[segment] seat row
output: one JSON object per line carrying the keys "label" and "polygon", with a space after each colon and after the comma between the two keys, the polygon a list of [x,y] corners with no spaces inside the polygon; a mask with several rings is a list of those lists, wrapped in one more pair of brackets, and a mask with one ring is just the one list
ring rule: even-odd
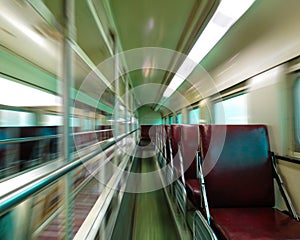
{"label": "seat row", "polygon": [[[197,210],[194,221],[194,239],[201,239],[300,239],[300,225],[298,217],[276,168],[276,159],[270,149],[267,126],[263,125],[205,125],[176,124],[172,125],[163,125],[155,126],[155,142],[161,167],[166,169],[165,179],[170,185],[171,194],[175,197],[179,207],[186,219],[187,207],[190,202]],[[276,180],[287,207],[288,213],[283,212],[275,208],[274,178]],[[196,220],[200,219],[199,214],[206,219],[207,223],[213,232],[209,234],[199,236]]]}

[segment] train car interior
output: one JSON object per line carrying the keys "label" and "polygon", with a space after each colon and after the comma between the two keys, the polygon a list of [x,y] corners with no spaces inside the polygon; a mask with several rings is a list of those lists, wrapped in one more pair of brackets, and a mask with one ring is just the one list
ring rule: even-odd
{"label": "train car interior", "polygon": [[300,0],[64,0],[0,0],[0,240],[54,240],[58,239],[145,240],[272,240],[300,240],[300,27]]}

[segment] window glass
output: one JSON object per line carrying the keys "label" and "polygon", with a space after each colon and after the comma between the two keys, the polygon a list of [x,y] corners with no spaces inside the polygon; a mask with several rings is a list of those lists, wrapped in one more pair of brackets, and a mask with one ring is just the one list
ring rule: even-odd
{"label": "window glass", "polygon": [[43,125],[46,126],[61,126],[63,122],[63,120],[62,116],[56,115],[55,115],[48,114],[43,116]]}
{"label": "window glass", "polygon": [[71,120],[71,126],[74,127],[80,127],[80,119],[75,117],[72,117]]}
{"label": "window glass", "polygon": [[176,124],[177,122],[175,114],[173,117],[172,115],[172,123]]}
{"label": "window glass", "polygon": [[198,108],[194,108],[196,109],[189,110],[188,115],[190,125],[191,124],[199,124],[200,122],[200,109]]}
{"label": "window glass", "polygon": [[247,101],[247,94],[243,94],[217,103],[214,106],[214,111],[215,123],[218,124],[247,124],[248,122]]}
{"label": "window glass", "polygon": [[169,115],[169,124],[172,124],[173,123],[172,119],[173,120],[171,115],[170,117]]}
{"label": "window glass", "polygon": [[177,117],[177,123],[180,124],[182,123],[182,114],[178,114]]}
{"label": "window glass", "polygon": [[91,120],[87,118],[88,119],[84,119],[84,124],[83,131],[87,131],[91,130],[91,126],[92,128],[91,124],[92,126],[91,121]]}
{"label": "window glass", "polygon": [[35,117],[34,113],[28,112],[19,111],[7,110],[0,110],[0,124],[1,126],[10,127],[29,126],[34,126],[35,124]]}

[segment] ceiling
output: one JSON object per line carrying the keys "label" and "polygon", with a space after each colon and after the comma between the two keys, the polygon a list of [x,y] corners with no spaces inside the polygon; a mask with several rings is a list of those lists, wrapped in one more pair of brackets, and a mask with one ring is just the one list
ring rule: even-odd
{"label": "ceiling", "polygon": [[[150,105],[154,110],[161,102],[164,86],[168,85],[182,60],[181,54],[187,54],[206,25],[219,3],[219,0],[129,0],[125,1],[115,0],[75,0],[75,26],[73,31],[74,67],[74,88],[79,89],[92,98],[111,108],[114,108],[114,93],[118,92],[125,102],[126,87],[134,99],[136,109],[144,105]],[[45,0],[41,1],[25,0],[17,0],[7,1],[1,0],[0,5],[1,9],[0,18],[0,39],[1,51],[11,56],[5,65],[12,64],[16,58],[23,61],[24,65],[16,69],[12,69],[0,63],[3,74],[18,76],[18,80],[33,84],[38,87],[53,92],[59,92],[62,68],[63,8],[61,0]],[[290,0],[288,5],[280,0],[265,0],[255,2],[251,9],[237,22],[200,64],[206,71],[199,67],[194,71],[186,82],[181,85],[177,92],[167,99],[159,110],[164,115],[171,111],[200,100],[206,95],[205,91],[200,93],[194,88],[198,84],[204,84],[196,77],[196,73],[213,77],[217,86],[227,87],[237,83],[235,78],[224,85],[223,78],[218,77],[228,64],[237,61],[243,53],[240,49],[245,49],[275,29],[274,25],[284,28],[283,21],[298,21],[299,0]],[[120,78],[118,90],[115,88],[114,75],[114,57],[116,52],[120,54],[118,58],[120,65],[119,71],[123,74]],[[39,43],[37,38],[34,42],[23,29],[28,29],[39,37],[44,39],[44,43]],[[33,66],[32,78],[24,78],[28,72],[25,65]],[[18,27],[11,19],[18,19],[23,25]],[[245,79],[251,72],[247,73],[240,81]],[[110,82],[113,87],[109,87],[106,81]],[[97,66],[100,71],[92,71]],[[42,80],[41,76],[48,75]]]}
{"label": "ceiling", "polygon": [[[187,53],[205,25],[207,20],[212,14],[218,3],[217,1],[207,0],[190,0],[186,1],[176,0],[159,1],[155,0],[134,0],[124,1],[89,0],[85,1],[75,1],[75,32],[73,36],[76,42],[77,50],[75,54],[74,81],[75,88],[83,91],[95,99],[99,98],[99,88],[106,90],[101,92],[101,102],[113,108],[114,100],[112,92],[117,89],[109,89],[105,84],[97,82],[97,86],[93,85],[96,80],[90,80],[89,86],[84,82],[93,67],[98,66],[114,55],[116,51],[114,46],[115,42],[118,47],[117,53],[140,48],[153,47],[169,49],[183,53]],[[45,0],[38,5],[37,1],[14,0],[0,2],[3,13],[0,32],[2,48],[17,57],[21,57],[40,70],[48,73],[55,78],[61,74],[61,57],[63,33],[63,9],[61,0]],[[147,94],[148,103],[156,103],[160,98],[162,92],[153,92],[148,88],[146,92],[133,90],[138,86],[152,83],[161,84],[167,84],[170,80],[170,74],[167,70],[155,69],[157,58],[145,54],[139,58],[143,68],[139,66],[131,72],[126,56],[119,60],[121,67],[126,74],[121,80],[119,93],[123,95],[126,89],[125,85],[127,81],[134,96],[137,107],[144,104],[145,94]],[[20,29],[7,19],[8,14],[13,19],[17,19],[38,36],[45,39],[47,47],[39,46]],[[47,82],[34,83],[34,84],[54,92],[58,90],[50,88]],[[170,66],[176,63],[175,58],[171,54],[166,63]],[[110,68],[108,75],[112,75],[113,68]],[[21,79],[25,81],[32,81],[27,79]],[[113,83],[113,79],[108,80]],[[54,87],[59,88],[58,84]]]}

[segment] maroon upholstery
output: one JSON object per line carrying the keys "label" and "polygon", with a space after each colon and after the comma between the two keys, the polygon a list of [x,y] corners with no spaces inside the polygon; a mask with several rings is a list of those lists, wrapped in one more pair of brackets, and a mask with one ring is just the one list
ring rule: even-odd
{"label": "maroon upholstery", "polygon": [[152,126],[153,125],[141,125],[141,140],[150,140],[149,131]]}
{"label": "maroon upholstery", "polygon": [[156,144],[156,131],[159,131],[161,127],[162,126],[156,125],[149,125],[147,126],[148,130],[148,134],[149,138],[148,140],[152,140],[150,141],[154,144]]}
{"label": "maroon upholstery", "polygon": [[271,208],[215,208],[210,210],[213,217],[213,222],[217,228],[222,234],[226,239],[237,240],[262,239],[264,240],[271,239],[300,239],[300,223],[279,211],[275,209]]}
{"label": "maroon upholstery", "polygon": [[210,207],[270,207],[274,206],[274,196],[272,168],[269,150],[268,136],[266,127],[262,125],[230,125],[226,126],[226,137],[223,148],[219,140],[215,141],[211,137],[214,130],[214,136],[221,134],[224,129],[224,125],[200,125],[201,145],[202,157],[204,162],[215,161],[214,157],[216,152],[220,152],[221,147],[221,153],[214,168],[209,172],[205,178],[208,199]]}
{"label": "maroon upholstery", "polygon": [[181,138],[181,125],[177,124],[172,124],[171,127],[171,143],[172,151],[173,161],[173,165],[175,169],[174,170],[178,172],[180,172],[180,163],[178,151],[178,143],[180,142]]}
{"label": "maroon upholstery", "polygon": [[196,156],[199,145],[199,125],[194,125],[188,124],[190,125],[182,125],[181,134],[182,156],[183,156],[185,183],[186,184],[187,198],[196,206],[200,204],[200,183],[198,178],[197,180],[196,160]]}
{"label": "maroon upholstery", "polygon": [[[248,239],[300,239],[300,223],[279,211],[273,208],[274,204],[274,194],[272,168],[269,150],[268,135],[266,126],[260,125],[201,125],[200,128],[202,157],[204,162],[203,166],[208,163],[213,161],[217,157],[217,161],[214,167],[205,177],[207,195],[212,219],[212,223],[217,233],[221,233],[225,239],[241,240]],[[224,135],[223,144],[220,135]],[[225,127],[226,134],[223,133]]]}
{"label": "maroon upholstery", "polygon": [[169,144],[169,140],[171,136],[171,126],[169,125],[165,125],[166,137],[166,157],[167,163],[170,163],[170,153]]}
{"label": "maroon upholstery", "polygon": [[201,202],[201,197],[200,180],[198,179],[186,179],[186,187],[187,197],[194,205],[195,206],[199,206]]}
{"label": "maroon upholstery", "polygon": [[196,171],[196,156],[199,144],[199,135],[198,137],[199,131],[199,126],[190,124],[188,125],[182,125],[181,136],[181,140],[182,152],[185,175],[185,179],[195,179],[197,178]]}

